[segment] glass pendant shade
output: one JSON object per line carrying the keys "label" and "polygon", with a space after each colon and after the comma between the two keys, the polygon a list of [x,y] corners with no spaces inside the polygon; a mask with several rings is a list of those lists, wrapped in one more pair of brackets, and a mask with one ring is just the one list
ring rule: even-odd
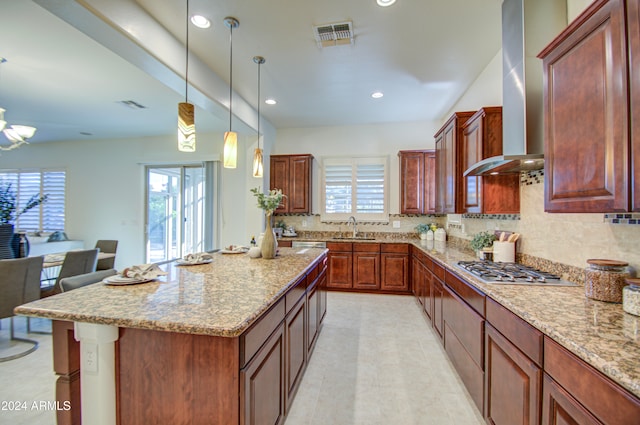
{"label": "glass pendant shade", "polygon": [[19,125],[12,125],[11,128],[6,128],[2,131],[8,139],[13,142],[23,142],[32,137],[35,133],[36,129],[35,127]]}
{"label": "glass pendant shade", "polygon": [[263,177],[263,153],[262,149],[258,148],[256,148],[254,152],[253,165],[253,177],[254,177],[258,178]]}
{"label": "glass pendant shade", "polygon": [[224,135],[223,162],[224,168],[236,168],[237,164],[237,132],[227,131]]}
{"label": "glass pendant shade", "polygon": [[5,109],[1,108],[0,109],[0,131],[4,130],[6,126],[7,122],[4,119],[4,115]]}
{"label": "glass pendant shade", "polygon": [[180,102],[178,108],[178,150],[184,152],[195,152],[196,148],[196,137],[194,117],[194,105],[190,103]]}

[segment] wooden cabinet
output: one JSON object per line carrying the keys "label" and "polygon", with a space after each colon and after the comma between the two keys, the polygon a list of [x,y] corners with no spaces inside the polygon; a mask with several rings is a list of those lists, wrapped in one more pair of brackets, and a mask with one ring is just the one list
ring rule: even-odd
{"label": "wooden cabinet", "polygon": [[313,157],[307,153],[302,155],[271,155],[270,160],[270,189],[278,188],[282,190],[286,197],[284,197],[281,205],[276,211],[276,213],[311,213],[311,185],[312,165]]}
{"label": "wooden cabinet", "polygon": [[[520,174],[509,174],[507,175],[473,176],[462,177],[462,208],[467,213],[490,214],[518,214],[520,210]],[[463,172],[471,166],[484,159],[502,154],[502,107],[483,107],[468,119],[462,127],[461,159],[461,171]]]}
{"label": "wooden cabinet", "polygon": [[435,173],[436,169],[435,158],[435,150],[413,150],[411,151],[400,151],[398,154],[400,162],[400,210],[401,214],[432,214],[436,212],[436,188]]}
{"label": "wooden cabinet", "polygon": [[241,390],[241,405],[240,424],[279,424],[284,422],[285,412],[285,397],[286,393],[285,376],[285,341],[284,324],[281,324],[274,332],[246,367],[240,372]]}
{"label": "wooden cabinet", "polygon": [[436,207],[436,213],[463,213],[461,188],[462,176],[463,171],[459,162],[462,137],[462,126],[476,111],[454,113],[439,131],[434,135],[436,147],[437,202]]}
{"label": "wooden cabinet", "polygon": [[544,368],[545,374],[543,388],[542,424],[607,424],[626,425],[637,424],[640,417],[640,401],[624,389],[549,338],[544,336]]}
{"label": "wooden cabinet", "polygon": [[640,211],[640,1],[635,0],[631,1],[627,1],[627,31],[629,43],[629,61],[628,68],[630,73],[629,84],[631,116],[630,117],[631,148],[630,152],[631,162],[631,169],[630,173],[631,185],[631,210],[636,212]]}
{"label": "wooden cabinet", "polygon": [[278,239],[277,242],[278,243],[278,247],[292,247],[292,242],[291,240],[283,239]]}
{"label": "wooden cabinet", "polygon": [[[596,0],[538,56],[543,59],[545,135],[545,212],[606,212],[638,210],[638,188],[633,179],[638,176],[638,142],[640,125],[637,107],[638,97],[639,56],[638,0]],[[631,72],[631,80],[627,71],[629,65]],[[627,4],[629,13],[625,14]]]}
{"label": "wooden cabinet", "polygon": [[307,327],[307,301],[303,291],[302,296],[287,315],[285,320],[286,344],[286,409],[288,411],[296,391],[302,378],[307,361],[307,341],[306,337]]}
{"label": "wooden cabinet", "polygon": [[321,291],[317,280],[312,283],[311,282],[307,292],[307,348],[308,356],[310,356],[317,340],[320,328],[320,321],[321,315],[319,307],[320,307],[320,298]]}
{"label": "wooden cabinet", "polygon": [[409,248],[408,244],[394,244],[390,243],[381,245],[381,269],[380,288],[384,291],[405,292],[409,292]]}
{"label": "wooden cabinet", "polygon": [[353,245],[353,288],[360,289],[376,290],[380,289],[380,243],[357,243]]}
{"label": "wooden cabinet", "polygon": [[431,286],[430,299],[432,314],[432,323],[434,328],[442,340],[444,333],[443,324],[443,309],[444,289],[444,285],[443,281],[445,272],[443,267],[434,262],[431,271],[430,269],[431,281]]}
{"label": "wooden cabinet", "polygon": [[349,289],[353,287],[353,279],[352,274],[353,262],[352,243],[334,242],[328,242],[326,245],[329,250],[328,259],[328,272],[327,287],[333,289]]}
{"label": "wooden cabinet", "polygon": [[487,322],[485,334],[485,384],[484,415],[487,423],[498,425],[527,425],[540,423],[542,375],[543,337],[540,332],[493,300],[487,299],[486,306],[486,318]]}

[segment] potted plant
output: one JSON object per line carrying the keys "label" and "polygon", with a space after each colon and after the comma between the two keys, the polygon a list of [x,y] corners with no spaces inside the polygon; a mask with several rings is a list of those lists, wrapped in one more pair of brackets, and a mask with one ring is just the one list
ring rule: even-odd
{"label": "potted plant", "polygon": [[485,231],[486,232],[481,232],[475,235],[472,239],[470,243],[471,248],[476,252],[478,258],[483,258],[483,250],[492,246],[493,242],[497,239],[495,235],[491,232]]}
{"label": "potted plant", "polygon": [[257,206],[265,211],[266,227],[261,245],[261,250],[262,258],[269,259],[275,258],[277,247],[277,241],[272,226],[272,215],[273,213],[281,203],[284,196],[281,189],[273,189],[267,194],[263,193],[258,186],[250,190],[257,199]]}
{"label": "potted plant", "polygon": [[47,200],[48,195],[40,196],[35,194],[28,200],[26,205],[22,208],[18,210],[17,195],[13,189],[11,183],[0,183],[0,259],[15,258],[19,256],[20,238],[19,234],[14,234],[14,228],[15,220],[23,214]]}
{"label": "potted plant", "polygon": [[423,240],[427,239],[427,234],[431,229],[430,225],[428,224],[421,223],[415,226],[415,230],[419,233],[420,237],[420,239],[424,239]]}

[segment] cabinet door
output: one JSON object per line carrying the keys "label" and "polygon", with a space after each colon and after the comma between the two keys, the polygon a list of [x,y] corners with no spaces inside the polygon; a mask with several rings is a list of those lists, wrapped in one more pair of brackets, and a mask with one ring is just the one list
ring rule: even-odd
{"label": "cabinet door", "polygon": [[326,272],[321,272],[319,279],[319,286],[318,290],[320,291],[319,305],[320,325],[321,325],[323,321],[327,311],[327,291],[326,287],[327,283],[327,276]]}
{"label": "cabinet door", "polygon": [[628,26],[630,83],[631,119],[631,162],[632,166],[631,173],[631,209],[636,212],[640,212],[640,1],[636,0],[627,1]]}
{"label": "cabinet door", "polygon": [[381,257],[382,264],[381,267],[381,279],[380,286],[382,290],[401,292],[408,292],[409,288],[408,273],[409,270],[408,265],[408,254],[403,254],[383,253]]}
{"label": "cabinet door", "polygon": [[442,170],[442,174],[440,177],[440,186],[443,192],[443,213],[454,213],[458,212],[456,206],[456,190],[459,178],[457,173],[456,130],[455,120],[453,121],[444,129],[443,140],[442,157],[440,158]]}
{"label": "cabinet door", "polygon": [[423,208],[424,202],[423,198],[424,194],[424,173],[425,169],[424,160],[424,153],[419,151],[409,151],[405,152],[400,152],[400,205],[401,214],[424,214]]}
{"label": "cabinet door", "polygon": [[380,253],[362,252],[353,252],[353,288],[360,289],[376,290],[380,288]]}
{"label": "cabinet door", "polygon": [[285,378],[285,356],[284,325],[281,324],[245,368],[241,370],[240,378],[241,382],[241,425],[271,425],[283,423],[285,415],[285,395],[286,391]]}
{"label": "cabinet door", "polygon": [[307,320],[306,299],[304,295],[287,315],[285,323],[286,341],[286,389],[287,391],[286,404],[288,410],[303,375],[307,357],[307,346],[305,337]]}
{"label": "cabinet door", "polygon": [[329,252],[328,258],[329,262],[328,267],[328,278],[327,287],[332,288],[346,288],[344,289],[352,288],[352,268],[353,254],[350,252]]}
{"label": "cabinet door", "polygon": [[290,170],[289,191],[286,193],[289,198],[288,203],[288,212],[293,213],[310,213],[311,185],[310,181],[311,173],[311,157],[308,155],[290,156],[289,172]]}
{"label": "cabinet door", "polygon": [[436,213],[440,214],[444,212],[444,202],[445,194],[444,187],[445,179],[444,154],[445,156],[444,147],[444,136],[443,132],[440,132],[435,135],[435,144],[436,148],[435,153],[436,158],[435,159],[436,169],[435,173],[436,197]]}
{"label": "cabinet door", "polygon": [[422,287],[423,279],[422,275],[423,271],[422,264],[419,258],[415,256],[412,256],[411,265],[411,289],[413,294],[422,306],[424,302],[423,295],[424,292]]}
{"label": "cabinet door", "polygon": [[444,290],[442,281],[432,274],[431,299],[432,319],[434,328],[442,340],[443,334],[443,309],[442,305],[443,301],[443,294]]}
{"label": "cabinet door", "polygon": [[603,424],[594,417],[578,402],[568,393],[552,379],[544,373],[542,419],[542,425],[601,425]]}
{"label": "cabinet door", "polygon": [[601,7],[573,31],[564,33],[542,52],[544,75],[545,139],[545,212],[601,212],[626,211],[629,207],[629,188],[628,183],[629,163],[628,152],[629,146],[628,131],[629,127],[626,60],[627,52],[624,18],[625,12],[623,0],[613,0],[601,3]]}
{"label": "cabinet door", "polygon": [[422,284],[423,291],[422,295],[423,301],[423,307],[425,312],[429,318],[433,318],[433,305],[432,301],[433,279],[433,274],[428,270],[427,265],[421,264]]}
{"label": "cabinet door", "polygon": [[[462,172],[483,159],[483,137],[484,115],[477,115],[466,123],[463,129],[462,148],[461,163],[462,161]],[[482,213],[482,203],[481,198],[482,194],[481,187],[481,183],[482,177],[473,176],[462,177],[463,208],[468,213]]]}
{"label": "cabinet door", "polygon": [[270,189],[281,189],[283,193],[288,196],[282,198],[283,199],[280,207],[276,209],[276,212],[281,213],[289,212],[289,199],[290,189],[289,185],[290,179],[290,162],[288,156],[271,156],[270,161]]}
{"label": "cabinet door", "polygon": [[542,383],[542,369],[525,355],[514,345],[491,326],[487,325],[485,337],[485,390],[484,413],[487,423],[498,425],[523,425],[538,424],[540,417],[540,394]]}
{"label": "cabinet door", "polygon": [[423,214],[435,214],[437,210],[436,169],[436,154],[434,149],[425,153],[425,159],[424,164],[425,168],[424,173],[424,197]]}
{"label": "cabinet door", "polygon": [[320,294],[317,280],[316,283],[308,290],[307,297],[307,358],[310,358],[311,353],[316,342],[318,334],[320,321],[320,312],[319,307],[320,301]]}

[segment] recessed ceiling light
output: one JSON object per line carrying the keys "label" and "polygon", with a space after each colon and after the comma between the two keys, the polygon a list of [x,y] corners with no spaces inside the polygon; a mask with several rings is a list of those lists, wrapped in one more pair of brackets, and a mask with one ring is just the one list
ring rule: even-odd
{"label": "recessed ceiling light", "polygon": [[385,95],[381,92],[377,91],[378,92],[373,92],[371,95],[371,97],[375,99],[381,98]]}
{"label": "recessed ceiling light", "polygon": [[265,103],[270,105],[274,105],[278,102],[275,99],[269,98],[265,100]]}
{"label": "recessed ceiling light", "polygon": [[385,7],[390,6],[396,2],[396,0],[377,0],[377,4],[382,7]]}
{"label": "recessed ceiling light", "polygon": [[499,172],[494,172],[496,171],[492,172],[491,171],[490,175],[499,175]]}
{"label": "recessed ceiling light", "polygon": [[205,17],[200,15],[193,15],[191,18],[191,22],[196,26],[204,29],[209,28],[211,24],[209,20]]}

